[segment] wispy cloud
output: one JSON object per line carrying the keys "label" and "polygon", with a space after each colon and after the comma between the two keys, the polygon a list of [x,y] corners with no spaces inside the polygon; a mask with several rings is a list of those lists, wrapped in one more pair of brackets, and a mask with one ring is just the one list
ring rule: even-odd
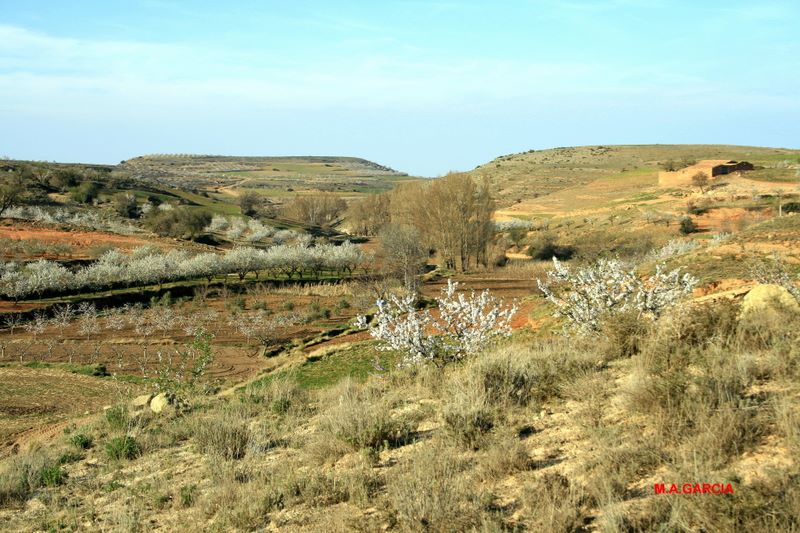
{"label": "wispy cloud", "polygon": [[556,95],[629,94],[646,91],[664,91],[677,81],[649,67],[630,68],[623,72],[610,69],[603,65],[583,63],[555,63],[463,58],[457,61],[425,58],[415,50],[408,51],[407,57],[372,52],[368,47],[360,56],[307,58],[300,64],[266,54],[200,47],[177,43],[155,43],[61,38],[11,26],[0,26],[0,95],[7,100],[22,105],[58,108],[79,106],[82,101],[93,101],[92,109],[103,105],[124,107],[146,101],[151,108],[201,106],[211,101],[220,101],[239,106],[251,105],[314,108],[335,105],[423,107],[471,102],[478,105]]}

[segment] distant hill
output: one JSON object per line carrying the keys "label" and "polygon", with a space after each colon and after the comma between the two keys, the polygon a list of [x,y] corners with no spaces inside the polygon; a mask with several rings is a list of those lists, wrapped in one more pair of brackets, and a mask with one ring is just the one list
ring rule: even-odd
{"label": "distant hill", "polygon": [[639,175],[652,173],[652,178],[656,179],[658,170],[669,161],[690,163],[702,159],[725,159],[744,160],[768,168],[790,167],[800,163],[800,150],[758,147],[723,145],[602,145],[598,146],[565,147],[537,150],[501,156],[474,169],[470,174],[480,178],[487,177],[490,181],[502,208],[569,188],[587,184],[597,179],[611,176],[625,172],[636,171]]}
{"label": "distant hill", "polygon": [[[356,192],[374,187],[376,182],[408,177],[406,174],[368,160],[352,157],[324,156],[287,156],[271,157],[168,154],[156,154],[137,157],[121,162],[117,169],[133,177],[173,186],[214,187],[212,186],[264,189],[304,189],[311,185],[313,189]],[[391,187],[391,182],[377,189],[387,189]]]}

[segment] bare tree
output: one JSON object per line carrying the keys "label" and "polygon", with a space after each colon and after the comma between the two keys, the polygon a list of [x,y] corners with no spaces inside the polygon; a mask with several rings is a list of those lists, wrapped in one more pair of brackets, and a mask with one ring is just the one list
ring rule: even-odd
{"label": "bare tree", "polygon": [[289,218],[314,226],[327,227],[336,223],[344,212],[347,206],[344,200],[332,194],[322,194],[313,196],[298,196],[284,208],[284,215]]}
{"label": "bare tree", "polygon": [[417,228],[428,245],[435,249],[443,266],[453,269],[468,270],[472,264],[488,265],[488,249],[494,233],[494,228],[491,218],[494,211],[494,202],[490,195],[487,181],[476,183],[469,175],[453,173],[429,183],[417,182],[399,187],[392,192],[390,209],[392,222],[412,225]]}
{"label": "bare tree", "polygon": [[705,187],[709,184],[709,180],[708,175],[704,172],[700,171],[693,175],[691,179],[693,185],[699,187],[702,194],[705,192]]}
{"label": "bare tree", "polygon": [[367,235],[376,235],[390,220],[389,204],[390,204],[389,196],[385,194],[371,194],[351,204],[347,212],[347,220],[351,231],[358,234]]}
{"label": "bare tree", "polygon": [[389,224],[380,231],[380,254],[384,268],[387,272],[402,279],[405,289],[411,293],[416,293],[418,286],[417,276],[425,265],[428,255],[428,250],[424,245],[422,236],[416,228],[409,225]]}

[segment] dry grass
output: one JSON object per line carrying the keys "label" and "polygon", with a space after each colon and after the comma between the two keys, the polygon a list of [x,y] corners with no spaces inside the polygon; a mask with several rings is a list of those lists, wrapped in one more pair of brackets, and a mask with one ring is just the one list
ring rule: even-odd
{"label": "dry grass", "polygon": [[401,445],[409,440],[415,425],[413,420],[406,415],[392,413],[392,403],[382,398],[383,392],[379,387],[363,386],[347,378],[326,394],[329,405],[321,415],[319,430],[325,437],[337,439],[345,443],[355,450],[366,448],[378,449],[385,447]]}
{"label": "dry grass", "polygon": [[[797,335],[787,318],[758,326],[737,320],[737,307],[722,303],[679,311],[640,333],[638,325],[623,324],[602,342],[575,338],[508,344],[459,366],[397,370],[362,383],[348,379],[320,391],[304,391],[290,377],[263,381],[229,398],[196,397],[183,413],[172,417],[138,416],[119,410],[79,432],[97,444],[84,449],[69,443],[75,431],[60,443],[78,457],[60,466],[58,449],[33,451],[5,462],[0,488],[3,507],[18,509],[33,496],[51,502],[47,524],[81,524],[91,518],[99,528],[133,529],[151,519],[158,524],[194,524],[203,529],[230,531],[264,529],[430,531],[792,531],[800,524],[800,473],[794,460],[800,450],[800,354]],[[653,482],[734,482],[735,496],[655,496]],[[105,461],[104,444],[130,433],[141,443],[142,456],[123,461]],[[740,466],[760,454],[768,461],[787,458],[746,481]],[[0,512],[9,529],[31,529],[37,519],[25,510],[12,515]],[[83,465],[87,459],[101,460],[101,472]],[[55,464],[65,475],[41,473]],[[626,331],[638,335],[634,345]]]}
{"label": "dry grass", "polygon": [[469,465],[459,457],[458,451],[449,447],[444,443],[437,441],[430,445],[419,449],[398,467],[387,481],[387,500],[396,517],[398,524],[403,531],[428,531],[432,532],[463,531],[479,526],[481,522],[481,495],[465,474]]}

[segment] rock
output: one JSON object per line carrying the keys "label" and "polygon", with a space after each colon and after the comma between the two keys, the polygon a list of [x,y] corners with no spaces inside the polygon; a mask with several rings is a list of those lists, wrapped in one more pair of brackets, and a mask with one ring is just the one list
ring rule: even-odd
{"label": "rock", "polygon": [[29,512],[39,512],[47,510],[47,506],[38,498],[34,497],[27,501],[25,505],[25,510]]}
{"label": "rock", "polygon": [[174,395],[162,392],[151,399],[150,404],[150,410],[154,413],[161,413],[174,402]]}
{"label": "rock", "polygon": [[151,394],[142,395],[138,396],[131,401],[131,406],[133,410],[137,410],[144,409],[151,402],[152,396]]}
{"label": "rock", "polygon": [[784,287],[774,284],[761,284],[757,285],[746,294],[742,302],[740,318],[743,318],[757,314],[781,309],[793,311],[800,314],[800,304],[794,296]]}

